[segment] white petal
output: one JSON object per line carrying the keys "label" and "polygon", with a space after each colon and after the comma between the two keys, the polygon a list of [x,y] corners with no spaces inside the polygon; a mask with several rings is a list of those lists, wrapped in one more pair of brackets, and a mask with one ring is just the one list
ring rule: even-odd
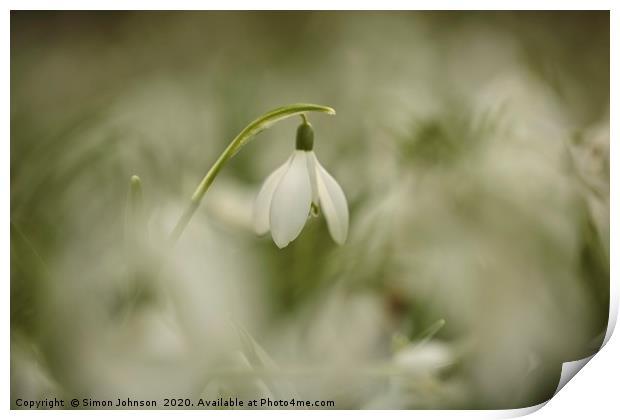
{"label": "white petal", "polygon": [[272,198],[275,190],[279,182],[286,171],[293,157],[292,155],[286,162],[270,174],[264,182],[257,196],[254,207],[254,225],[255,231],[258,235],[262,235],[269,231],[269,214]]}
{"label": "white petal", "polygon": [[315,163],[316,170],[318,191],[320,204],[327,222],[329,231],[335,242],[341,245],[345,242],[348,233],[349,213],[346,198],[342,189],[332,176],[323,168],[317,159]]}
{"label": "white petal", "polygon": [[293,155],[291,163],[286,172],[282,177],[275,191],[271,202],[270,215],[270,224],[273,240],[279,248],[283,248],[298,236],[307,220],[310,208],[312,196],[311,186],[307,163],[307,152],[296,150]]}
{"label": "white petal", "polygon": [[305,154],[307,154],[307,158],[308,172],[310,176],[311,187],[312,191],[312,202],[317,206],[319,205],[318,188],[317,184],[317,180],[316,169],[315,170],[317,160],[314,151],[310,151]]}

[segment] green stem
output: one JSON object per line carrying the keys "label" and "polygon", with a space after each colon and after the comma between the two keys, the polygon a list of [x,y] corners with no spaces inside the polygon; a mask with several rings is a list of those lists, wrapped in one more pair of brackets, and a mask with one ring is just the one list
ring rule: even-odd
{"label": "green stem", "polygon": [[255,136],[265,129],[277,122],[292,116],[301,114],[303,119],[305,120],[304,112],[309,112],[313,111],[326,113],[331,115],[335,115],[335,110],[326,106],[300,103],[289,105],[275,109],[265,114],[253,121],[240,132],[231,142],[219,157],[203,178],[193,194],[190,203],[181,216],[171,234],[171,242],[173,246],[176,243],[184,231],[200,204],[206,192],[227,161],[231,158],[246,144]]}

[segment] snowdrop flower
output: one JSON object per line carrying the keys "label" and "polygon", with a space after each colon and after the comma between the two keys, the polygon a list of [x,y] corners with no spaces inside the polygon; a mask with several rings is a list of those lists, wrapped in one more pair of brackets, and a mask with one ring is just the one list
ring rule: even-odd
{"label": "snowdrop flower", "polygon": [[304,121],[297,130],[296,149],[288,160],[266,179],[257,197],[254,212],[254,222],[256,233],[262,235],[270,231],[275,244],[280,248],[284,248],[299,235],[311,212],[315,212],[320,207],[325,215],[329,231],[335,242],[342,245],[347,238],[349,217],[347,202],[341,187],[319,162],[313,150],[313,141],[314,135],[312,127],[304,117]]}

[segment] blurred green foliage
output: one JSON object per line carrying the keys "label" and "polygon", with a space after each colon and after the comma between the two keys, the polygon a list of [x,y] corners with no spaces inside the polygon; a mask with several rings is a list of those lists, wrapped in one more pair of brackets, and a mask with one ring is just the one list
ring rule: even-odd
{"label": "blurred green foliage", "polygon": [[[287,395],[336,400],[336,408],[510,408],[539,403],[554,392],[562,362],[584,357],[599,348],[606,327],[609,296],[609,12],[135,12],[11,12],[11,398],[82,397],[240,396]],[[317,155],[346,191],[351,213],[350,236],[344,248],[333,245],[322,217],[313,218],[296,241],[279,251],[268,238],[255,238],[250,227],[252,200],[264,178],[293,151],[296,122],[284,122],[265,131],[239,153],[222,172],[175,251],[165,249],[165,239],[199,180],[232,138],[253,118],[277,106],[297,102],[325,103],[337,109],[336,118],[312,117]],[[144,228],[128,236],[126,222],[130,178],[137,173],[143,182]],[[426,341],[424,333],[442,318],[446,324]]]}

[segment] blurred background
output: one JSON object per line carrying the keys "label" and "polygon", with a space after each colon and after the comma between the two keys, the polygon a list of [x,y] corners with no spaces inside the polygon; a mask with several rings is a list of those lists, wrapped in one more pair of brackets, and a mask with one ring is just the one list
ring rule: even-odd
{"label": "blurred background", "polygon": [[[216,397],[334,400],[336,408],[515,408],[536,404],[552,396],[563,362],[588,356],[599,348],[606,329],[609,295],[609,12],[89,12],[11,12],[11,398],[141,398],[146,399]],[[338,115],[311,114],[317,157],[346,191],[351,217],[348,242],[340,248],[330,239],[323,216],[309,220],[300,237],[283,250],[252,231],[252,203],[264,179],[292,153],[298,118],[286,120],[261,133],[225,166],[174,250],[165,241],[200,179],[234,136],[253,119],[273,108],[298,101],[334,106]],[[143,209],[128,207],[130,179],[135,173],[143,182]]]}

